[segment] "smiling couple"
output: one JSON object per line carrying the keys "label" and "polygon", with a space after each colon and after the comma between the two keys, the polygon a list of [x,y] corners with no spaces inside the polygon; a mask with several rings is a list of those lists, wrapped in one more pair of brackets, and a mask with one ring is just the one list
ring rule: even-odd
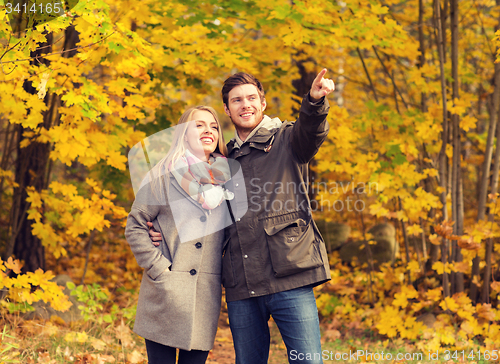
{"label": "smiling couple", "polygon": [[[294,122],[282,122],[264,115],[266,104],[262,83],[248,73],[236,73],[223,82],[222,95],[225,111],[236,128],[235,138],[225,145],[217,116],[213,109],[201,106],[187,110],[180,118],[169,152],[152,170],[155,177],[138,192],[127,221],[125,234],[138,263],[145,269],[141,286],[134,331],[146,339],[149,364],[176,363],[176,349],[180,349],[178,363],[204,364],[214,342],[220,309],[222,281],[225,290],[230,326],[233,338],[237,364],[263,364],[268,362],[270,339],[268,320],[272,316],[280,331],[288,352],[312,353],[308,356],[288,356],[289,363],[321,363],[321,347],[318,315],[313,287],[331,279],[328,258],[323,240],[312,218],[309,198],[305,190],[273,190],[270,195],[254,184],[294,183],[298,186],[308,182],[308,164],[326,138],[329,129],[326,119],[329,108],[326,96],[334,90],[334,82],[324,77],[326,68],[315,77],[310,91],[303,99],[298,119]],[[273,210],[274,201],[291,201],[300,208],[289,210]],[[250,196],[263,195],[260,206],[247,211]],[[162,203],[152,203],[155,198]]]}

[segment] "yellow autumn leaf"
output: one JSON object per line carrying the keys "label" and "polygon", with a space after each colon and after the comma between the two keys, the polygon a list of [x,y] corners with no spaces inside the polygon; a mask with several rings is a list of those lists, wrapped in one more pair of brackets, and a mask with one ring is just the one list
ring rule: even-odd
{"label": "yellow autumn leaf", "polygon": [[88,336],[86,332],[71,332],[69,333],[68,333],[64,336],[64,340],[68,342],[75,342],[84,343],[88,341]]}
{"label": "yellow autumn leaf", "polygon": [[131,354],[130,352],[127,356],[128,361],[132,364],[134,364],[143,363],[145,359],[143,355],[138,351],[137,350],[133,350]]}
{"label": "yellow autumn leaf", "polygon": [[438,261],[434,263],[433,262],[432,269],[434,270],[439,274],[443,274],[443,273],[445,270],[447,274],[451,273],[451,265],[448,263],[447,262],[445,267],[444,267],[442,262]]}
{"label": "yellow autumn leaf", "polygon": [[497,310],[493,309],[491,304],[484,304],[478,303],[476,307],[476,311],[479,317],[483,318],[487,320],[492,321],[495,319],[496,311]]}
{"label": "yellow autumn leaf", "polygon": [[467,132],[471,129],[473,129],[476,127],[477,119],[474,117],[469,115],[465,115],[461,118],[460,122],[460,126],[463,130]]}
{"label": "yellow autumn leaf", "polygon": [[42,202],[40,193],[36,192],[33,187],[29,187],[28,190],[28,196],[25,200],[31,204],[30,207],[33,208],[37,208],[42,207]]}
{"label": "yellow autumn leaf", "polygon": [[53,336],[57,334],[58,334],[59,330],[58,326],[54,325],[52,322],[48,321],[46,321],[44,325],[42,327],[41,334],[47,336]]}
{"label": "yellow autumn leaf", "polygon": [[[96,358],[97,364],[115,363],[116,361],[116,359],[111,355],[97,354]],[[129,360],[130,362],[130,359]]]}
{"label": "yellow autumn leaf", "polygon": [[103,340],[92,337],[90,337],[89,341],[93,348],[99,351],[101,351],[105,349],[107,345],[106,344]]}
{"label": "yellow autumn leaf", "polygon": [[408,299],[410,299],[418,297],[418,293],[413,286],[404,286],[401,288],[401,292],[395,294],[395,298],[392,304],[393,305],[398,307],[405,308],[408,304]]}
{"label": "yellow autumn leaf", "polygon": [[11,257],[9,257],[4,263],[5,267],[12,270],[14,273],[19,274],[21,273],[21,269],[23,265],[18,259],[15,260]]}
{"label": "yellow autumn leaf", "polygon": [[456,312],[459,307],[459,306],[452,297],[447,297],[438,305],[444,310],[449,310],[453,312]]}
{"label": "yellow autumn leaf", "polygon": [[412,260],[407,264],[407,268],[412,272],[418,272],[420,271],[420,267],[418,262],[414,260]]}
{"label": "yellow autumn leaf", "polygon": [[441,245],[441,238],[439,238],[437,234],[431,234],[429,237],[429,242],[430,240],[431,244],[436,245]]}
{"label": "yellow autumn leaf", "polygon": [[114,330],[116,336],[121,342],[124,347],[134,347],[135,345],[134,341],[132,337],[130,328],[126,325],[124,324],[123,319],[120,325],[115,327]]}
{"label": "yellow autumn leaf", "polygon": [[414,224],[407,227],[407,233],[410,235],[414,235],[416,236],[422,233],[423,231],[420,225]]}

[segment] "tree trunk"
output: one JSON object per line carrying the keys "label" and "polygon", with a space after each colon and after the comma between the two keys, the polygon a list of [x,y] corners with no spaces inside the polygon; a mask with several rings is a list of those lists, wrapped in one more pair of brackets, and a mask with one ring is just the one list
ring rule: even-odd
{"label": "tree trunk", "polygon": [[[494,171],[493,169],[491,192],[493,194],[497,192],[498,176],[498,165],[500,157],[499,152],[500,143],[498,139],[500,133],[497,126],[499,118],[500,108],[500,63],[494,63],[494,90],[491,96],[488,104],[489,120],[489,126],[483,167],[483,171],[479,193],[478,210],[478,214],[477,221],[484,220],[486,212],[486,206],[488,190],[488,183],[490,179],[490,170],[494,137],[497,136],[497,143],[495,152]],[[473,302],[477,302],[478,294],[478,287],[474,282],[474,277],[479,277],[480,271],[480,258],[477,253],[473,261],[470,289],[470,297]],[[491,253],[493,249],[491,239],[486,242],[486,255],[485,259],[490,261],[490,267],[486,269],[483,277],[487,279],[488,285],[484,280],[483,287],[482,301],[485,302],[485,291],[489,291],[489,285],[491,262]],[[500,18],[499,23],[494,30],[500,29]],[[496,0],[497,5],[500,5],[500,0]],[[490,214],[489,219],[492,218]]]}
{"label": "tree trunk", "polygon": [[[419,48],[420,52],[418,68],[422,68],[426,62],[425,57],[425,40],[424,36],[423,25],[424,9],[423,0],[419,0],[419,18],[418,22],[419,38]],[[426,112],[426,95],[423,91],[421,94],[421,108],[422,112]]]}
{"label": "tree trunk", "polygon": [[[442,204],[442,215],[444,221],[448,219],[446,198],[447,194],[447,164],[446,147],[448,139],[448,115],[446,102],[447,98],[446,83],[444,69],[445,58],[443,38],[443,30],[441,22],[441,17],[440,0],[434,0],[434,9],[435,27],[437,31],[437,44],[439,56],[441,88],[441,94],[443,106],[443,119],[442,144],[439,156],[439,180],[442,191],[440,195],[440,199]],[[448,279],[448,275],[445,270],[443,273],[443,292],[445,297],[450,296]],[[442,259],[443,264],[446,264],[447,250],[448,248],[447,239],[443,238],[441,249]]]}
{"label": "tree trunk", "polygon": [[[492,265],[492,260],[491,262],[494,246],[492,237],[486,241],[485,260],[486,264],[483,277],[483,284],[481,292],[481,301],[484,303],[489,303],[490,284]],[[497,140],[495,152],[494,162],[491,191],[491,194],[496,195],[498,188],[499,173],[500,167],[500,128],[497,128],[497,134],[496,136]],[[488,218],[488,221],[494,222],[494,211],[490,211]],[[500,116],[497,113],[497,118]],[[500,3],[500,0],[496,1]]]}
{"label": "tree trunk", "polygon": [[[454,224],[454,234],[459,236],[463,234],[463,193],[462,182],[461,159],[461,134],[459,114],[452,114],[453,136],[453,166],[452,170],[453,174],[452,181],[452,212]],[[453,93],[453,100],[459,99],[458,48],[458,0],[450,0],[451,34],[451,59],[452,63]],[[459,292],[463,292],[463,273],[459,272],[451,272],[451,294]],[[452,243],[451,263],[462,261],[461,249],[458,247],[456,239]]]}
{"label": "tree trunk", "polygon": [[[50,168],[49,158],[52,145],[45,143],[32,142],[25,148],[20,147],[21,143],[25,138],[23,134],[27,129],[18,124],[17,129],[17,158],[15,164],[15,182],[19,185],[14,191],[13,202],[11,212],[12,227],[10,240],[4,257],[12,255],[24,261],[22,272],[34,271],[39,268],[45,270],[45,251],[40,240],[32,234],[31,221],[27,219],[27,210],[30,204],[26,201],[27,195],[27,187],[33,187],[37,193],[47,188],[50,180],[49,172]],[[47,109],[43,114],[43,127],[48,130],[59,118],[57,109],[60,102],[59,96],[55,94],[47,94],[44,101],[47,105]],[[43,55],[52,51],[53,38],[52,34],[47,34],[47,43],[42,43],[38,45],[39,50],[32,52],[30,57],[36,57],[32,64],[41,64],[49,65],[49,61],[43,58]],[[78,41],[78,33],[71,27],[65,30],[64,50],[73,49]],[[23,86],[27,93],[37,94],[37,90],[33,87],[31,82],[25,81]],[[67,57],[73,56],[76,52],[68,52],[63,55]]]}
{"label": "tree trunk", "polygon": [[[21,124],[17,126],[17,158],[15,164],[15,182],[19,185],[14,190],[13,203],[11,212],[12,234],[6,254],[7,257],[14,254],[15,258],[24,261],[22,272],[34,271],[39,268],[45,270],[45,259],[44,248],[40,240],[32,234],[31,221],[27,219],[27,210],[30,204],[26,201],[28,187],[33,187],[38,193],[46,187],[46,173],[50,151],[50,145],[46,143],[31,142],[27,147],[21,148],[21,144],[25,139],[24,132],[33,130],[29,128],[24,128]],[[31,65],[40,64],[49,65],[49,61],[43,58],[43,54],[51,52],[53,37],[50,33],[46,42],[38,45],[44,49],[31,52],[30,57],[37,57],[36,61],[31,61]],[[53,107],[49,105],[55,96],[46,95],[44,101],[49,106],[43,114],[43,128],[50,129]],[[23,87],[25,91],[33,95],[37,95],[37,91],[30,81],[25,81]]]}

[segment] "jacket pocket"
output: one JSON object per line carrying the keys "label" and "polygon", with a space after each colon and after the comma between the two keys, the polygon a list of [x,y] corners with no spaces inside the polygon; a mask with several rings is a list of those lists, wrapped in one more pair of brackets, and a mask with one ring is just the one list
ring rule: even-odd
{"label": "jacket pocket", "polygon": [[231,254],[231,249],[229,245],[229,239],[223,244],[223,248],[224,254],[222,260],[222,283],[225,288],[231,288],[236,286],[236,281],[233,266]]}
{"label": "jacket pocket", "polygon": [[278,223],[275,217],[264,220],[264,227],[269,248],[272,266],[276,277],[284,277],[319,267],[323,264],[315,234],[312,220],[308,222],[294,214],[280,218]]}

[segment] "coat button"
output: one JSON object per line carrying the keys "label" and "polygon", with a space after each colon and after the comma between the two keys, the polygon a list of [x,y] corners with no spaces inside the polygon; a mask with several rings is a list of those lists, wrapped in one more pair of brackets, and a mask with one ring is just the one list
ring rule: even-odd
{"label": "coat button", "polygon": [[197,242],[195,245],[196,248],[199,249],[203,246],[202,245],[200,242]]}
{"label": "coat button", "polygon": [[207,216],[201,216],[200,219],[201,222],[205,222],[207,218],[205,217]]}
{"label": "coat button", "polygon": [[195,269],[191,269],[193,270],[190,270],[190,274],[192,275],[196,275],[197,271]]}

